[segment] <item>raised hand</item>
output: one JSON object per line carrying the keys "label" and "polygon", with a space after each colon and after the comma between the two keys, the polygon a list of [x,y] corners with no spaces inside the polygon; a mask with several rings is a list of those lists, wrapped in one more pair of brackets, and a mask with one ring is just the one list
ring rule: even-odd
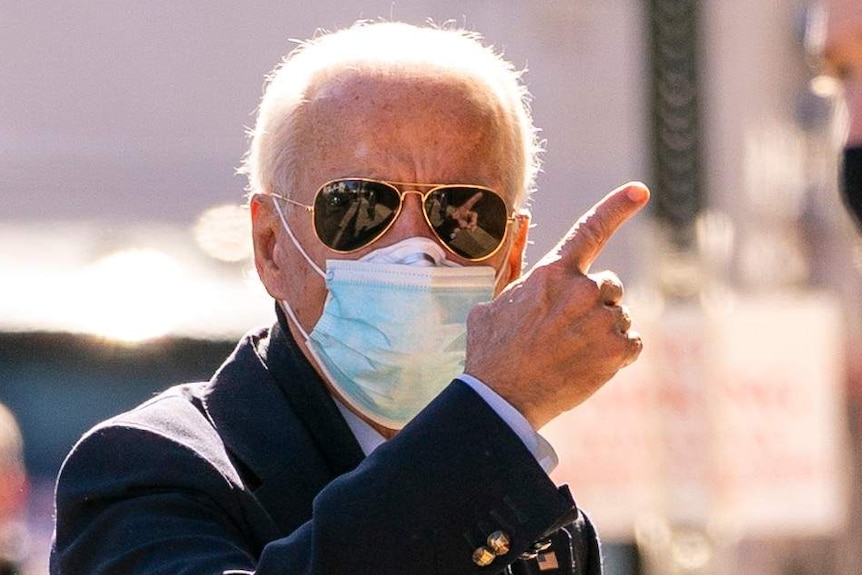
{"label": "raised hand", "polygon": [[472,208],[483,196],[483,192],[477,192],[465,203],[447,216],[457,221],[458,229],[463,229],[467,228],[471,231],[475,231],[478,220],[478,215]]}
{"label": "raised hand", "polygon": [[590,267],[617,229],[648,202],[649,192],[642,183],[629,183],[611,192],[578,220],[559,244],[521,278],[511,284],[492,301],[475,307],[469,315],[466,372],[480,379],[514,406],[537,430],[561,413],[580,404],[596,391],[620,369],[634,361],[642,349],[641,337],[631,329],[631,317],[622,304],[623,285],[613,272],[589,273]]}

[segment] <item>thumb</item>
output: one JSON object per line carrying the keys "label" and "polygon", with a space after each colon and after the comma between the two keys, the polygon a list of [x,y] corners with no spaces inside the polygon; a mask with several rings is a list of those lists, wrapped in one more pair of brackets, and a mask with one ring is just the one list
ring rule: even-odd
{"label": "thumb", "polygon": [[571,270],[586,274],[592,264],[602,251],[608,241],[622,224],[643,208],[649,200],[650,192],[644,184],[639,182],[629,182],[611,192],[598,202],[577,221],[557,246],[549,255],[552,260],[558,261]]}

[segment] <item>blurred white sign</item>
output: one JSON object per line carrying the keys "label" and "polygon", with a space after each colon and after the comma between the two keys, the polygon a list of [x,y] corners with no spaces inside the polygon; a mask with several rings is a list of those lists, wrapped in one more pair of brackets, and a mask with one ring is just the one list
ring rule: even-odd
{"label": "blurred white sign", "polygon": [[606,539],[631,539],[636,522],[652,517],[734,530],[737,535],[829,534],[843,526],[848,472],[842,407],[844,358],[841,317],[837,302],[825,296],[802,295],[740,299],[722,313],[692,308],[669,309],[651,325],[638,325],[646,345],[639,361],[625,369],[585,404],[558,418],[543,430],[561,458],[553,479],[571,484],[577,501],[596,521]]}

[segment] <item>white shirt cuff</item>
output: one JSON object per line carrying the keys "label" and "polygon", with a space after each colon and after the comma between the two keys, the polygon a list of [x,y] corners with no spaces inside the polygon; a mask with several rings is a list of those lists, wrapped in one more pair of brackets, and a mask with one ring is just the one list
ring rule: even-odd
{"label": "white shirt cuff", "polygon": [[550,474],[558,464],[558,456],[549,442],[536,431],[532,427],[525,417],[507,401],[480,380],[468,374],[463,374],[457,377],[472,388],[518,436],[546,473]]}

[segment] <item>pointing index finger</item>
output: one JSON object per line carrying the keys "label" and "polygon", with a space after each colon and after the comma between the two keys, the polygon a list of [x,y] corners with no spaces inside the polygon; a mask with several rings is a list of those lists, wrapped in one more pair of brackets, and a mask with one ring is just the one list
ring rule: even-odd
{"label": "pointing index finger", "polygon": [[620,226],[647,204],[650,196],[648,188],[641,182],[630,182],[612,191],[596,204],[577,221],[557,247],[555,251],[562,264],[583,274],[588,273],[590,267],[602,251],[608,241]]}

